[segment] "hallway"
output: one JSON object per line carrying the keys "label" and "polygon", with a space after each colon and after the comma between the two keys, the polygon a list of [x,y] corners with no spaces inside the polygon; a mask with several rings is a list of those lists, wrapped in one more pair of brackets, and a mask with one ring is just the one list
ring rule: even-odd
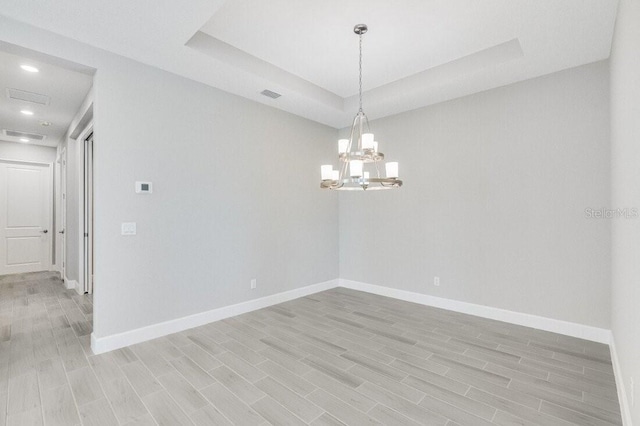
{"label": "hallway", "polygon": [[88,364],[86,356],[90,353],[90,335],[92,331],[93,304],[90,296],[79,295],[74,290],[66,290],[57,272],[40,272],[25,274],[0,276],[0,425],[5,425],[4,415],[8,413],[7,424],[42,424],[43,414],[57,420],[47,424],[70,424],[63,410],[73,402],[68,381],[73,379],[72,373],[65,375],[65,370],[69,372]]}

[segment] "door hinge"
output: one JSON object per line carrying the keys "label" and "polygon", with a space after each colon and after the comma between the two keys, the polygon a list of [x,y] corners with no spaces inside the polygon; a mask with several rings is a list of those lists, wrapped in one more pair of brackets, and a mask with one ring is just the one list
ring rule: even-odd
{"label": "door hinge", "polygon": [[88,233],[84,233],[84,236],[87,237],[90,235]]}

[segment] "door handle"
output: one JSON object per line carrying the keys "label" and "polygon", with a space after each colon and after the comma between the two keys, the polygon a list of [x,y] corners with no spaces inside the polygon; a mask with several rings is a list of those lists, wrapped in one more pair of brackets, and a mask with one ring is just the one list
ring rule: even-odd
{"label": "door handle", "polygon": [[46,234],[47,232],[48,234],[48,229],[47,231],[46,229],[39,232]]}
{"label": "door handle", "polygon": [[59,234],[64,234],[65,233],[64,229],[60,231],[59,230]]}

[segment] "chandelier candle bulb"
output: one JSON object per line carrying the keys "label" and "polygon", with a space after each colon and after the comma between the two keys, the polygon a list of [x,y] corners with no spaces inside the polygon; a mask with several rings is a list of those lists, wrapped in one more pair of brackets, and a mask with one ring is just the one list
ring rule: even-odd
{"label": "chandelier candle bulb", "polygon": [[333,166],[331,165],[322,165],[321,168],[321,179],[324,180],[330,180],[332,179],[333,171]]}
{"label": "chandelier candle bulb", "polygon": [[396,178],[399,176],[398,169],[398,162],[387,162],[385,165],[386,173],[386,177],[389,178]]}
{"label": "chandelier candle bulb", "polygon": [[340,171],[338,170],[332,170],[332,180],[334,181],[338,181],[340,177]]}
{"label": "chandelier candle bulb", "polygon": [[378,143],[379,142],[375,141],[373,143],[373,150],[374,152],[378,152]]}
{"label": "chandelier candle bulb", "polygon": [[365,180],[369,180],[370,176],[370,172],[364,172],[364,178]]}
{"label": "chandelier candle bulb", "polygon": [[373,149],[374,147],[374,134],[372,133],[365,133],[363,134],[362,135],[362,149]]}
{"label": "chandelier candle bulb", "polygon": [[359,160],[352,160],[349,165],[350,169],[350,176],[353,177],[360,177],[362,176],[363,168],[363,161]]}
{"label": "chandelier candle bulb", "polygon": [[338,142],[339,154],[342,154],[347,152],[349,141],[348,139],[340,139]]}

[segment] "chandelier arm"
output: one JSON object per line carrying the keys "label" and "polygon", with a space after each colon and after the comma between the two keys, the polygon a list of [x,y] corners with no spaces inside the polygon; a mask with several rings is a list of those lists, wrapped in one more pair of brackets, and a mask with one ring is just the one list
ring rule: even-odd
{"label": "chandelier arm", "polygon": [[380,171],[378,165],[378,161],[374,161],[375,168],[376,170],[377,178],[381,178],[380,173]]}
{"label": "chandelier arm", "polygon": [[362,144],[363,124],[363,120],[364,112],[363,114],[362,112],[358,114],[359,119],[358,122],[358,151],[362,151],[363,149]]}
{"label": "chandelier arm", "polygon": [[[345,160],[342,163],[340,168],[339,181],[340,181],[339,186],[340,188],[343,184],[342,181],[346,178],[348,165],[349,162]],[[355,125],[357,118],[357,114],[352,124],[349,140],[348,146],[345,155],[347,159],[352,147],[353,137],[353,133]]]}
{"label": "chandelier arm", "polygon": [[349,140],[349,144],[348,146],[347,153],[351,152],[352,147],[353,143],[354,130],[359,116],[359,114],[357,114],[354,118],[351,128]]}
{"label": "chandelier arm", "polygon": [[341,170],[339,178],[339,179],[341,183],[343,179],[346,179],[348,164],[350,164],[346,161],[343,161],[341,165]]}
{"label": "chandelier arm", "polygon": [[368,117],[367,115],[363,113],[367,128],[368,132],[371,133],[371,130],[369,122]]}

